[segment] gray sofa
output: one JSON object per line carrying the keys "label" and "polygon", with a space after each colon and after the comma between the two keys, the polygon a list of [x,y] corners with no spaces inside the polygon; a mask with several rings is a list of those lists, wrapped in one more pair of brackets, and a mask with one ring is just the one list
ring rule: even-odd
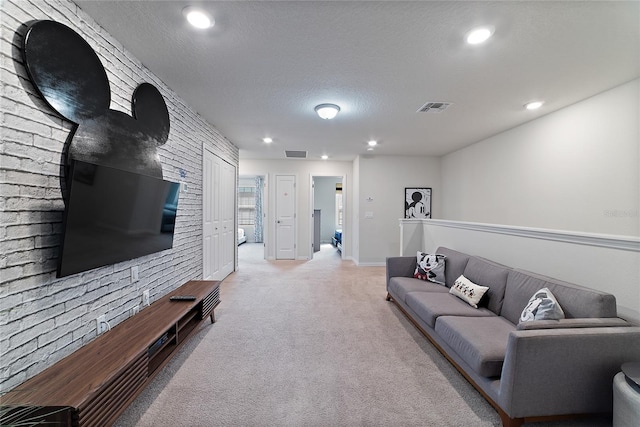
{"label": "gray sofa", "polygon": [[[569,415],[612,412],[612,380],[623,362],[640,360],[640,328],[617,317],[616,300],[612,295],[502,265],[483,258],[442,247],[435,252],[445,255],[445,286],[413,278],[417,256],[389,257],[386,262],[388,300],[393,300],[410,320],[481,393],[498,411],[504,426],[518,426],[525,421],[537,421]],[[551,289],[567,318],[559,320],[535,320],[519,324],[520,314],[534,293],[544,287]],[[476,284],[489,287],[478,307],[474,308],[448,291],[461,274]]]}

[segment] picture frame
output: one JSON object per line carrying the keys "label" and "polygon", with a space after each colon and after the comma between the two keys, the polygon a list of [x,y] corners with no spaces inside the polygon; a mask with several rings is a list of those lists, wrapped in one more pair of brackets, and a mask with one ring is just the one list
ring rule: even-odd
{"label": "picture frame", "polygon": [[404,219],[431,219],[431,203],[432,189],[427,187],[405,187],[405,196]]}

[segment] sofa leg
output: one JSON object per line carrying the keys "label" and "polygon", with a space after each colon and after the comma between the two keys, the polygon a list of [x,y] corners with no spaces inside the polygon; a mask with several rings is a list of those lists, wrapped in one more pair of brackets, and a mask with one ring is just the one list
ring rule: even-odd
{"label": "sofa leg", "polygon": [[390,294],[388,293],[387,292],[386,301],[391,301],[392,298]]}
{"label": "sofa leg", "polygon": [[502,423],[502,427],[519,427],[523,424],[524,420],[523,418],[510,418],[504,411],[500,410],[498,410]]}

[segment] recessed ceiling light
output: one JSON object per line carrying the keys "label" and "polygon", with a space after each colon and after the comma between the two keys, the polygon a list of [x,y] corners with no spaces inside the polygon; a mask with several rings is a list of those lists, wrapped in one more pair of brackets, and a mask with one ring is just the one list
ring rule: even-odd
{"label": "recessed ceiling light", "polygon": [[321,159],[326,160],[328,159],[328,155],[323,155],[322,154]]}
{"label": "recessed ceiling light", "polygon": [[264,139],[263,137],[263,142],[268,144],[273,142],[273,139],[269,137],[265,137]]}
{"label": "recessed ceiling light", "polygon": [[493,27],[481,27],[473,30],[466,34],[466,39],[467,43],[474,45],[482,43],[489,39],[493,35],[494,29]]}
{"label": "recessed ceiling light", "polygon": [[373,147],[377,145],[377,141],[375,140],[369,140],[367,144],[371,147]]}
{"label": "recessed ceiling light", "polygon": [[315,107],[315,110],[319,117],[323,119],[333,119],[337,115],[340,110],[340,107],[334,104],[320,104]]}
{"label": "recessed ceiling light", "polygon": [[189,23],[193,26],[200,29],[206,29],[214,26],[215,22],[213,18],[207,13],[202,10],[196,8],[192,6],[188,6],[183,9],[183,14],[186,18]]}
{"label": "recessed ceiling light", "polygon": [[525,103],[525,108],[528,110],[535,110],[539,108],[543,105],[543,102],[541,101],[533,101],[526,104]]}

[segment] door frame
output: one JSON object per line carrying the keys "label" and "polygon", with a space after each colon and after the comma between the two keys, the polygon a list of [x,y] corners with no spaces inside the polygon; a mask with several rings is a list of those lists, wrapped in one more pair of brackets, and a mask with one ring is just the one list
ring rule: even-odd
{"label": "door frame", "polygon": [[[309,185],[309,207],[310,211],[309,218],[309,236],[311,244],[313,246],[314,228],[313,218],[314,210],[314,178],[341,178],[342,185],[343,203],[342,249],[340,253],[342,260],[346,259],[345,256],[346,249],[345,248],[345,232],[347,221],[347,214],[346,179],[347,179],[346,175],[326,174],[310,174]],[[312,247],[310,247],[310,253],[309,260],[313,259],[314,253]],[[346,233],[347,237],[348,233]]]}
{"label": "door frame", "polygon": [[[263,178],[264,187],[262,196],[263,228],[263,259],[268,259],[268,255],[269,233],[270,228],[268,211],[269,205],[269,173],[257,173],[239,174],[238,172],[238,179],[242,178],[251,177],[255,177],[259,176]],[[239,229],[240,225],[237,226]],[[237,267],[237,260],[236,265]]]}

